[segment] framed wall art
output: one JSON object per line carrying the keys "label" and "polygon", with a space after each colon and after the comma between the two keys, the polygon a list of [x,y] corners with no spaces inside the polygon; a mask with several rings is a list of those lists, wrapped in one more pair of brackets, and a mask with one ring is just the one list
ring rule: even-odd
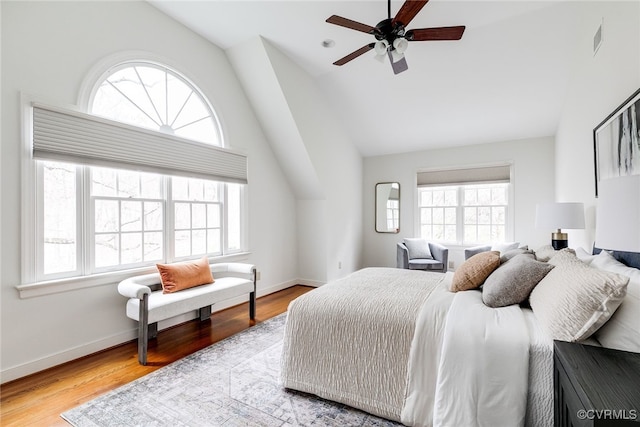
{"label": "framed wall art", "polygon": [[598,185],[601,181],[621,176],[640,175],[640,88],[593,130],[594,145],[595,175],[595,188],[596,198],[598,195]]}

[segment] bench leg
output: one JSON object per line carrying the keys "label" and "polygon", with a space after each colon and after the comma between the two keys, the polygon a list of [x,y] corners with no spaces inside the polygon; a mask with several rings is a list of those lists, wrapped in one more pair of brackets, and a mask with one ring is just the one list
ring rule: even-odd
{"label": "bench leg", "polygon": [[[139,313],[138,336],[138,360],[141,365],[147,365],[147,353],[149,333],[148,320],[148,294],[144,294],[139,304]],[[157,331],[157,322],[156,325],[156,333]]]}
{"label": "bench leg", "polygon": [[158,324],[159,323],[155,322],[148,325],[148,339],[153,339],[157,338],[158,330]]}
{"label": "bench leg", "polygon": [[204,321],[210,318],[211,316],[212,310],[212,306],[207,306],[199,309],[199,317],[200,321]]}
{"label": "bench leg", "polygon": [[256,302],[255,292],[251,292],[250,294],[249,309],[250,320],[255,320]]}

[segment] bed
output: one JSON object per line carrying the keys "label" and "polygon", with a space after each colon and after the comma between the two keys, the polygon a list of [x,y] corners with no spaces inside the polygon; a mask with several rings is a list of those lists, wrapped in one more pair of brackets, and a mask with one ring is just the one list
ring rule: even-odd
{"label": "bed", "polygon": [[[387,268],[366,268],[316,289],[293,301],[289,308],[283,348],[281,378],[284,387],[318,395],[409,426],[523,426],[551,426],[553,422],[553,385],[552,380],[553,328],[538,318],[548,315],[543,309],[537,317],[535,301],[544,300],[544,288],[535,299],[531,296],[533,309],[516,304],[498,308],[486,307],[480,290],[450,292],[455,275]],[[628,303],[625,298],[629,277],[613,272],[602,273],[619,281],[618,304],[609,303],[599,307],[609,320],[620,303],[628,305],[620,324],[634,322],[640,298],[640,270],[633,269],[634,300]],[[590,255],[581,260],[571,254],[572,268],[594,268],[587,265],[600,256]],[[553,280],[566,280],[566,274],[578,277],[572,270],[565,271],[564,263],[561,269],[556,266]],[[640,346],[640,337],[627,338],[625,342]],[[581,341],[600,345],[591,331],[589,338]],[[631,261],[640,266],[640,255]],[[585,272],[599,278],[594,269]],[[566,307],[555,308],[567,312]],[[611,256],[609,252],[599,257]]]}

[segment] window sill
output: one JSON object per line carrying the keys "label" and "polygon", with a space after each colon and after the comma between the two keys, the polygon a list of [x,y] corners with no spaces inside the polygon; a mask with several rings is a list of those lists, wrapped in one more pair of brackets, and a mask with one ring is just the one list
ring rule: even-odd
{"label": "window sill", "polygon": [[[111,284],[117,283],[131,276],[153,273],[158,272],[155,267],[140,268],[120,271],[96,274],[92,275],[25,284],[16,286],[20,298],[24,299],[55,294]],[[210,263],[225,262],[239,262],[247,260],[250,252],[241,252],[222,256],[210,258]]]}

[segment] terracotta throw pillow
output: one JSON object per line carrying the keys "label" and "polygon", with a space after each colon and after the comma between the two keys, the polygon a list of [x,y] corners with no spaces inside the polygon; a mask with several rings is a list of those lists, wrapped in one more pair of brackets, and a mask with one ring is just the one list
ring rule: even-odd
{"label": "terracotta throw pillow", "polygon": [[213,283],[214,281],[210,268],[208,259],[206,256],[198,260],[181,262],[169,264],[156,264],[158,270],[160,274],[163,288],[163,293],[171,293],[196,286]]}
{"label": "terracotta throw pillow", "polygon": [[471,257],[466,261],[455,271],[450,290],[453,292],[475,289],[481,286],[485,280],[494,270],[500,266],[500,252],[496,251],[487,251],[475,255]]}

